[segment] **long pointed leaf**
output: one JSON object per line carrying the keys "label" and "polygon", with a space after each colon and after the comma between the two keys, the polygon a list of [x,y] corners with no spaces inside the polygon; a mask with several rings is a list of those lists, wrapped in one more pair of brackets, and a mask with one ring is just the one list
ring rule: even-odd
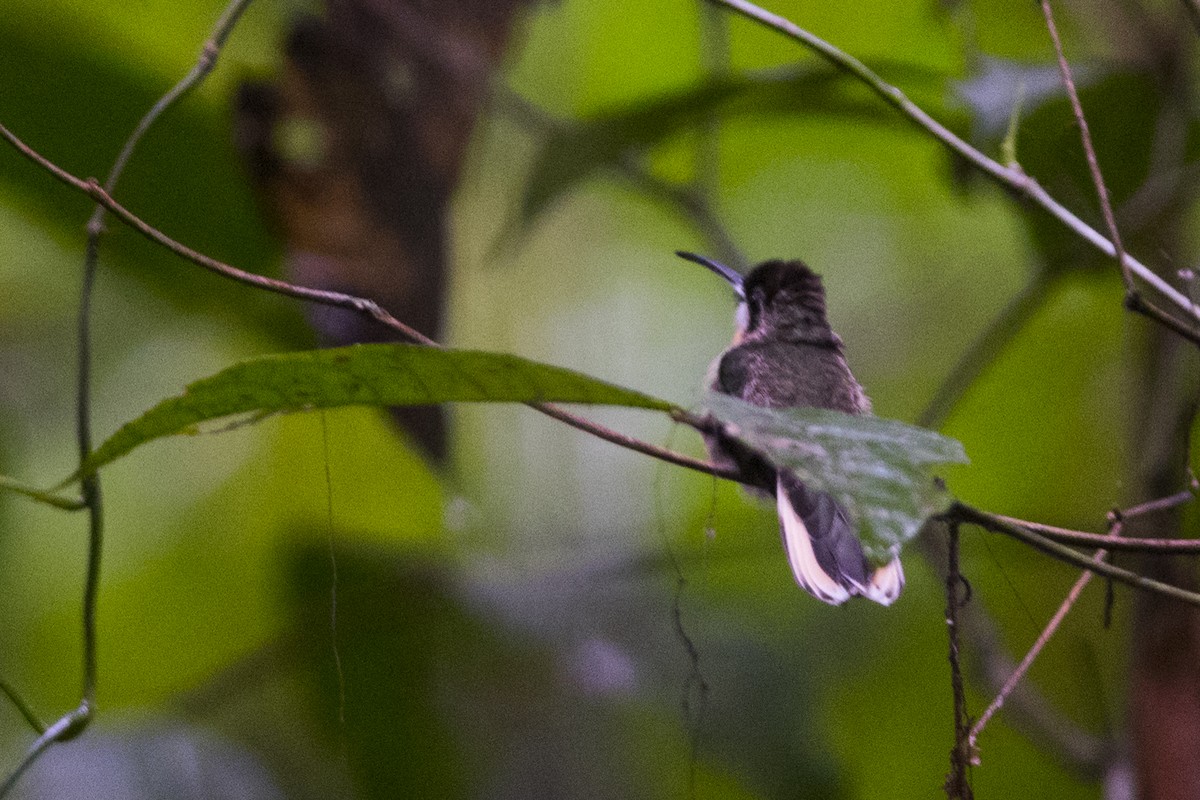
{"label": "long pointed leaf", "polygon": [[[701,123],[714,112],[733,114],[822,114],[876,121],[884,125],[896,124],[895,118],[855,92],[857,87],[841,72],[820,64],[725,77],[702,83],[683,91],[609,111],[561,129],[547,140],[535,162],[523,198],[519,224],[527,226],[556,199],[600,169],[617,163],[621,158]],[[906,85],[930,85],[942,77],[913,64],[893,64],[883,67],[888,74],[902,76]]]}
{"label": "long pointed leaf", "polygon": [[258,414],[355,405],[391,406],[424,405],[451,402],[556,402],[626,406],[669,411],[674,405],[632,390],[625,389],[564,368],[542,364],[506,354],[438,349],[407,344],[371,344],[267,356],[239,363],[192,384],[179,396],[168,398],[124,426],[101,445],[67,483],[116,460],[145,443],[161,437],[194,432],[199,423],[240,414]]}

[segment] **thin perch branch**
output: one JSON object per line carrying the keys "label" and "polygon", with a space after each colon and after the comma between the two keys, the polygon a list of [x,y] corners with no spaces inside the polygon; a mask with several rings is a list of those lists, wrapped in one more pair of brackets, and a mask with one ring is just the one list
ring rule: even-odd
{"label": "thin perch branch", "polygon": [[1093,563],[1089,557],[1067,546],[1058,543],[1029,529],[1013,524],[1002,518],[961,503],[956,503],[946,515],[947,519],[971,523],[987,530],[1011,536],[1057,559],[1142,590],[1162,595],[1200,607],[1200,595],[1141,575],[1115,566],[1105,562]]}

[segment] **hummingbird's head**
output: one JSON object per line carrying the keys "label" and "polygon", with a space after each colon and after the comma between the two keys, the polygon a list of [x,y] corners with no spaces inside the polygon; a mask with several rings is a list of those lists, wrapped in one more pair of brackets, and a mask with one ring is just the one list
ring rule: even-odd
{"label": "hummingbird's head", "polygon": [[825,292],[821,278],[800,261],[788,261],[772,260],[759,265],[743,280],[743,290],[748,311],[747,336],[759,330],[765,338],[827,338],[832,334],[826,315]]}
{"label": "hummingbird's head", "polygon": [[832,331],[827,320],[824,288],[820,277],[809,269],[803,262],[774,260],[761,263],[745,276],[718,262],[691,253],[677,252],[679,256],[703,265],[724,278],[730,283],[739,300],[737,312],[737,342],[746,339],[781,339],[822,344],[840,345],[840,340]]}

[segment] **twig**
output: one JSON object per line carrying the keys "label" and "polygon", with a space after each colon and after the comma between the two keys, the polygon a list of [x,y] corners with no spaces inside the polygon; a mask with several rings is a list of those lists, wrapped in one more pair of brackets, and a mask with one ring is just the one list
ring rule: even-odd
{"label": "twig", "polygon": [[34,731],[39,735],[45,733],[45,726],[29,706],[10,684],[2,679],[0,679],[0,692],[6,696]]}
{"label": "twig", "polygon": [[1136,295],[1137,290],[1128,265],[1111,204],[1110,194],[1102,174],[1095,151],[1088,124],[1085,117],[1070,67],[1067,61],[1049,0],[1041,0],[1040,5],[1055,52],[1059,69],[1079,131],[1081,142],[1107,230],[1122,277],[1128,298]]}
{"label": "twig", "polygon": [[[980,764],[977,739],[993,716],[999,711],[1042,651],[1095,573],[1085,570],[1077,580],[1058,609],[1020,663],[1012,672],[990,705],[972,727],[968,740],[972,764]],[[1103,546],[1091,557],[1094,564],[1102,562],[1117,545],[1137,543],[1120,538],[1126,520],[1147,514],[1179,506],[1194,499],[1194,486],[1186,490],[1122,510],[1115,510],[1109,514],[1110,529],[1107,535],[1085,534],[1004,517],[999,518],[1042,533],[1067,534],[1075,541],[1084,536],[1087,541],[1099,541]],[[1200,546],[1200,542],[1180,542],[1176,540],[1153,540],[1161,544],[1174,545],[1185,544]]]}
{"label": "twig", "polygon": [[[1063,714],[1030,682],[1019,684],[1007,703],[1006,709],[1012,725],[1035,744],[1037,748],[1083,780],[1095,780],[1105,772],[1110,746]],[[1003,643],[998,626],[980,602],[960,607],[958,625],[970,664],[969,673],[977,679],[983,691],[990,695],[998,693],[1017,665]],[[914,543],[939,573],[946,562],[948,537],[941,534],[952,520],[947,520],[929,526]]]}
{"label": "twig", "polygon": [[[81,698],[76,708],[42,731],[19,764],[0,787],[0,798],[5,797],[26,770],[53,744],[76,736],[88,726],[94,715],[97,678],[97,639],[96,620],[103,547],[104,514],[100,478],[96,472],[81,478],[82,505],[88,509],[89,531],[82,614],[83,668]],[[91,416],[91,317],[100,241],[104,230],[105,205],[98,203],[88,223],[77,329],[77,349],[76,434],[80,465],[85,464],[92,451]],[[111,169],[105,184],[104,195],[110,196],[142,136],[162,113],[202,81],[214,66],[222,47],[250,0],[232,0],[215,25],[192,70],[160,99],[141,120],[126,141]]]}
{"label": "twig", "polygon": [[[624,448],[673,464],[724,479],[740,482],[747,480],[739,471],[725,468],[657,446],[605,427],[548,403],[531,403],[527,405],[543,414],[584,432],[605,440]],[[703,420],[681,409],[676,409],[671,413],[672,419],[699,430],[705,429]]]}
{"label": "twig", "polygon": [[1121,271],[1126,293],[1124,306],[1129,310],[1155,320],[1185,338],[1197,341],[1196,332],[1155,304],[1142,297],[1134,282],[1127,254],[1123,248],[1111,202],[1110,194],[1101,172],[1090,133],[1069,65],[1066,59],[1049,0],[1041,0],[1040,4],[1055,51],[1059,68],[1079,131],[1088,167],[1100,205],[1103,219],[1113,246],[1113,254]]}
{"label": "twig", "polygon": [[[976,765],[980,763],[977,740],[989,721],[1002,706],[1023,678],[1042,650],[1058,629],[1066,615],[1075,604],[1082,591],[1094,576],[1093,572],[1083,571],[1056,612],[988,707],[971,728],[968,738],[968,746],[972,764]],[[1093,563],[1101,563],[1107,556],[1107,550],[1099,549],[1092,558]],[[1117,531],[1109,535],[1115,538]]]}
{"label": "twig", "polygon": [[0,786],[0,798],[6,797],[23,775],[52,744],[70,740],[84,730],[90,721],[93,710],[90,705],[85,706],[82,702],[79,707],[61,717],[43,731],[29,748],[22,759]]}
{"label": "twig", "polygon": [[1070,545],[1088,547],[1104,546],[1107,550],[1155,553],[1165,555],[1200,555],[1200,539],[1123,539],[1109,542],[1106,535],[1066,529],[996,514],[996,518],[1039,534],[1053,541]]}
{"label": "twig", "polygon": [[5,476],[0,476],[0,489],[10,491],[33,499],[59,509],[70,511],[78,511],[86,507],[84,500],[80,498],[68,498],[49,492],[37,489],[24,483]]}
{"label": "twig", "polygon": [[1110,518],[1124,520],[1147,514],[1171,509],[1187,503],[1196,498],[1195,492],[1200,488],[1200,484],[1193,476],[1189,488],[1168,496],[1144,502],[1123,510],[1115,510],[1110,513]]}
{"label": "twig", "polygon": [[[880,98],[999,184],[1029,199],[1094,247],[1109,257],[1117,256],[1113,243],[1056,200],[1034,179],[1017,166],[1008,167],[990,158],[960,138],[910,100],[902,91],[888,83],[858,60],[784,18],[769,12],[745,0],[709,0],[725,6],[763,25],[798,41],[841,70],[856,77],[874,91]],[[1155,289],[1188,318],[1200,324],[1200,312],[1190,300],[1133,256],[1125,254],[1124,262],[1130,271]],[[1162,315],[1154,317],[1199,346],[1200,333],[1178,322],[1156,307],[1149,313]]]}
{"label": "twig", "polygon": [[1002,518],[961,503],[956,503],[946,515],[947,519],[970,523],[991,531],[1011,536],[1057,559],[1142,590],[1169,597],[1200,607],[1200,595],[1141,575],[1115,566],[1106,562],[1094,563],[1086,555],[1021,526],[1013,524]]}
{"label": "twig", "polygon": [[[163,95],[141,119],[126,141],[111,169],[104,185],[105,190],[110,194],[114,192],[118,181],[134,151],[146,132],[161,115],[201,83],[213,69],[226,42],[251,0],[232,0],[220,16],[208,38],[203,45],[198,59],[188,74]],[[93,228],[103,224],[104,209],[101,205],[94,210],[89,226],[89,234]]]}
{"label": "twig", "polygon": [[968,779],[969,753],[967,745],[969,724],[959,653],[959,642],[958,619],[960,604],[959,593],[963,580],[959,567],[959,527],[957,522],[951,522],[949,526],[948,567],[946,581],[946,620],[949,643],[949,657],[954,713],[954,744],[950,756],[951,768],[945,780],[945,791],[949,800],[970,800],[973,795]]}
{"label": "twig", "polygon": [[1047,281],[1043,272],[1039,270],[975,339],[951,370],[917,420],[917,425],[939,430],[970,387],[990,365],[994,362],[1042,305],[1046,298]]}
{"label": "twig", "polygon": [[1194,500],[1196,490],[1200,487],[1193,478],[1192,486],[1174,494],[1141,503],[1126,509],[1114,509],[1108,516],[1110,530],[1108,534],[1098,534],[1062,528],[1001,515],[994,515],[999,519],[1027,529],[1058,542],[1079,546],[1096,546],[1112,551],[1119,550],[1168,554],[1200,554],[1200,540],[1190,539],[1112,539],[1112,531],[1128,520],[1147,514],[1174,508]]}
{"label": "twig", "polygon": [[1183,338],[1194,343],[1200,343],[1200,332],[1174,317],[1160,306],[1147,299],[1139,292],[1125,298],[1125,307],[1129,310],[1155,320],[1162,325]]}

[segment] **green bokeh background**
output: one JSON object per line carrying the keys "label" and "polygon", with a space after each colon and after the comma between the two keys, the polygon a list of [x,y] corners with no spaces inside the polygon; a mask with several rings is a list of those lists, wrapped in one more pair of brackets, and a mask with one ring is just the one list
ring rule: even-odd
{"label": "green bokeh background", "polygon": [[[778,544],[774,512],[729,486],[620,450],[519,407],[455,407],[452,475],[439,481],[374,409],[291,415],[230,432],[154,443],[104,471],[108,524],[100,614],[100,721],[81,741],[58,749],[30,775],[25,792],[111,779],[117,796],[174,797],[170,741],[194,748],[200,782],[239,775],[258,797],[889,797],[934,797],[946,772],[952,722],[940,578],[914,553],[907,557],[908,588],[896,607],[823,607],[794,587]],[[871,118],[800,112],[734,117],[723,126],[720,207],[734,237],[752,258],[802,257],[826,278],[832,320],[879,414],[912,422],[967,344],[1022,286],[1046,251],[1002,192],[957,180],[944,150],[880,105]],[[710,360],[729,341],[732,307],[720,284],[670,255],[707,246],[691,228],[606,172],[561,198],[518,241],[496,244],[515,215],[538,142],[498,114],[480,123],[453,210],[449,343],[525,355],[692,406]],[[947,474],[952,492],[983,509],[1092,530],[1124,494],[1129,363],[1144,328],[1122,312],[1116,270],[1099,266],[1060,277],[1027,328],[967,395],[944,430],[964,443],[973,463]],[[114,3],[17,0],[0,14],[0,121],[76,175],[103,175],[135,121],[192,63],[221,3]],[[0,472],[46,486],[73,469],[73,318],[88,204],[6,148],[0,151]],[[95,425],[101,437],[189,382],[248,355],[313,346],[296,303],[217,280],[114,225],[97,294]],[[230,99],[239,79],[271,75],[288,22],[306,6],[281,0],[253,4],[208,83],[151,131],[122,181],[120,200],[187,245],[252,271],[278,275],[280,256],[232,147]],[[702,78],[697,4],[688,0],[632,5],[567,0],[538,8],[522,26],[505,71],[509,86],[557,116],[587,116],[694,85]],[[0,495],[0,670],[47,718],[77,702],[84,520]],[[905,64],[945,76],[916,94],[938,115],[967,130],[968,111],[952,99],[953,82],[967,75],[960,25],[934,2],[780,3],[771,7],[864,60]],[[1123,630],[1100,628],[1101,591],[1091,590],[1031,673],[1057,706],[1096,732],[1120,723]],[[1015,652],[1024,651],[1074,578],[1070,569],[973,530],[964,539],[964,571]],[[984,763],[972,773],[978,797],[1100,795],[1006,726],[1003,713],[981,740]],[[1010,1],[975,4],[978,43],[989,55],[1046,62],[1052,54],[1034,6]],[[732,68],[746,71],[810,58],[793,44],[736,18],[730,22]],[[656,414],[599,409],[590,415],[637,436],[700,454],[697,437]],[[1060,105],[1030,119],[1028,170],[1075,158]],[[336,533],[344,723],[331,644],[329,532]],[[651,168],[666,176],[688,175],[694,138],[683,134],[652,152]],[[0,764],[14,764],[31,737],[12,708],[0,705]],[[674,626],[675,602],[708,690],[701,702],[684,641]],[[1107,55],[1093,37],[1079,35],[1072,58]],[[1098,103],[1095,114],[1127,132],[1117,104]],[[989,698],[972,690],[976,714]]]}

